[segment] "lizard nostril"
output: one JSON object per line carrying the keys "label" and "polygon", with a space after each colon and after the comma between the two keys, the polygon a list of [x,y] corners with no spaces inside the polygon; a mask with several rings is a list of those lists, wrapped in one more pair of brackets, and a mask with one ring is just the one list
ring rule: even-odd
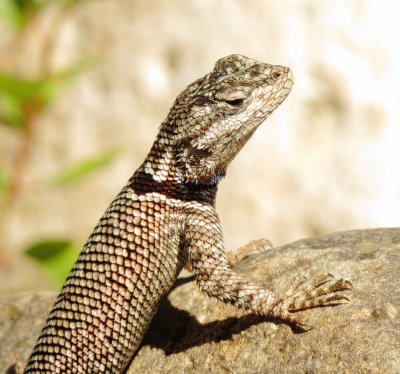
{"label": "lizard nostril", "polygon": [[279,79],[282,75],[282,73],[277,71],[272,73],[272,77],[275,79]]}

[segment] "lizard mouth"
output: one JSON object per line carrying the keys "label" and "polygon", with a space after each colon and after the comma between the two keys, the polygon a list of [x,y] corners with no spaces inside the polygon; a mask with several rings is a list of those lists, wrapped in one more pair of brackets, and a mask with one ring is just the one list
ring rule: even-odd
{"label": "lizard mouth", "polygon": [[181,161],[192,163],[196,163],[206,158],[210,157],[213,153],[209,147],[202,147],[191,144],[194,142],[187,138],[180,142],[178,149],[180,149],[180,157]]}
{"label": "lizard mouth", "polygon": [[186,149],[188,158],[191,159],[200,160],[211,156],[212,154],[212,152],[206,148],[199,148],[195,146],[194,146],[189,143]]}

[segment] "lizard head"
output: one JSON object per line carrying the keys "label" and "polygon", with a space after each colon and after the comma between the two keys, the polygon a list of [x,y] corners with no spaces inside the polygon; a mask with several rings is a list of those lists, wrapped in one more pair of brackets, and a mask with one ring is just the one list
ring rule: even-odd
{"label": "lizard head", "polygon": [[230,55],[217,61],[212,72],[188,86],[177,98],[167,118],[163,123],[160,130],[159,137],[164,143],[168,143],[176,161],[177,173],[181,181],[190,183],[203,184],[216,184],[225,174],[226,168],[262,122],[280,105],[290,92],[293,82],[289,68],[281,66],[267,64],[239,55]]}

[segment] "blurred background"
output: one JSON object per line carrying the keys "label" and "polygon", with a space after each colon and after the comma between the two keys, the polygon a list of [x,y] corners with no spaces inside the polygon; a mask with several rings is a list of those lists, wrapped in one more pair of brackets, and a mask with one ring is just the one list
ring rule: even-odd
{"label": "blurred background", "polygon": [[58,0],[0,0],[0,293],[60,287],[79,251],[107,206],[146,156],[161,123],[178,93],[193,81],[209,72],[218,58],[235,52],[266,62],[290,66],[295,78],[295,86],[287,100],[259,129],[232,164],[220,186],[217,207],[222,221],[227,249],[234,249],[253,239],[267,237],[275,246],[302,238],[349,229],[399,225],[400,219],[400,104],[400,60],[399,43],[400,27],[396,1],[350,0],[302,1],[242,0],[135,0]]}

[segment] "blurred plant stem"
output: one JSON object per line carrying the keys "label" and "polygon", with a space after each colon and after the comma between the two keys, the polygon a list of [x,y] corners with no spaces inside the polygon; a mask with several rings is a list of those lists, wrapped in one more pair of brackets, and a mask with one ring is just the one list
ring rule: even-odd
{"label": "blurred plant stem", "polygon": [[[57,98],[60,91],[82,72],[93,65],[92,61],[83,59],[71,64],[62,70],[54,69],[53,57],[60,30],[71,8],[82,4],[84,0],[0,0],[0,17],[15,30],[0,58],[0,125],[7,131],[11,132],[17,141],[13,154],[8,160],[8,165],[0,165],[0,266],[7,267],[12,251],[6,249],[11,237],[11,219],[18,208],[18,201],[26,201],[22,197],[34,188],[60,188],[74,184],[94,173],[104,169],[114,162],[119,154],[118,149],[109,149],[66,167],[48,178],[48,182],[39,186],[37,181],[29,180],[29,188],[25,188],[26,177],[35,149],[36,130],[46,110]],[[56,238],[52,236],[37,238],[24,249],[23,253],[37,263],[55,287],[61,287],[79,252],[79,247],[71,238]],[[14,235],[22,234],[15,231]],[[29,224],[35,225],[35,221]],[[18,230],[24,230],[23,226]]]}
{"label": "blurred plant stem", "polygon": [[8,186],[6,190],[2,209],[6,211],[10,210],[18,196],[23,184],[23,178],[33,145],[33,135],[34,125],[37,114],[35,108],[27,108],[25,115],[25,121],[23,129],[19,138],[19,145],[12,163]]}
{"label": "blurred plant stem", "polygon": [[[38,118],[41,114],[41,110],[33,103],[27,103],[28,105],[22,106],[22,119],[19,130],[19,143],[9,169],[10,170],[7,185],[3,194],[3,199],[0,203],[0,238],[5,238],[8,226],[7,216],[11,212],[16,201],[23,186],[23,181],[27,166],[34,144],[34,128]],[[38,36],[42,20],[38,11],[25,14],[25,19],[17,29],[14,35],[5,48],[4,58],[0,62],[1,69],[12,75],[18,76],[18,63],[21,59],[20,54],[24,50],[27,40],[32,39],[32,35]],[[48,31],[43,34],[39,51],[37,77],[43,78],[50,74],[51,60],[54,49],[57,32],[62,24],[62,19],[65,15],[67,8],[66,3],[63,3],[56,13],[52,16]],[[0,240],[0,252],[4,252],[3,244],[5,240]],[[40,37],[36,38],[40,44]],[[44,11],[44,7],[40,9]]]}
{"label": "blurred plant stem", "polygon": [[[59,2],[61,3],[55,13],[51,15],[51,21],[47,27],[49,31],[44,33],[41,42],[39,32],[43,20],[38,12],[30,12],[6,48],[5,61],[0,61],[0,65],[4,67],[4,70],[12,74],[18,75],[18,71],[14,71],[18,61],[22,60],[19,55],[23,50],[27,40],[32,39],[32,35],[36,35],[35,40],[40,43],[37,67],[37,76],[41,79],[45,79],[51,72],[51,58],[53,54],[56,38],[59,30],[62,24],[62,19],[66,16],[67,6],[66,2]],[[23,107],[22,122],[20,128],[19,144],[12,162],[8,186],[5,193],[2,209],[11,209],[23,185],[23,178],[29,157],[34,146],[34,129],[37,118],[42,114],[40,108],[38,108],[33,104]],[[49,9],[41,8],[42,12]]]}

